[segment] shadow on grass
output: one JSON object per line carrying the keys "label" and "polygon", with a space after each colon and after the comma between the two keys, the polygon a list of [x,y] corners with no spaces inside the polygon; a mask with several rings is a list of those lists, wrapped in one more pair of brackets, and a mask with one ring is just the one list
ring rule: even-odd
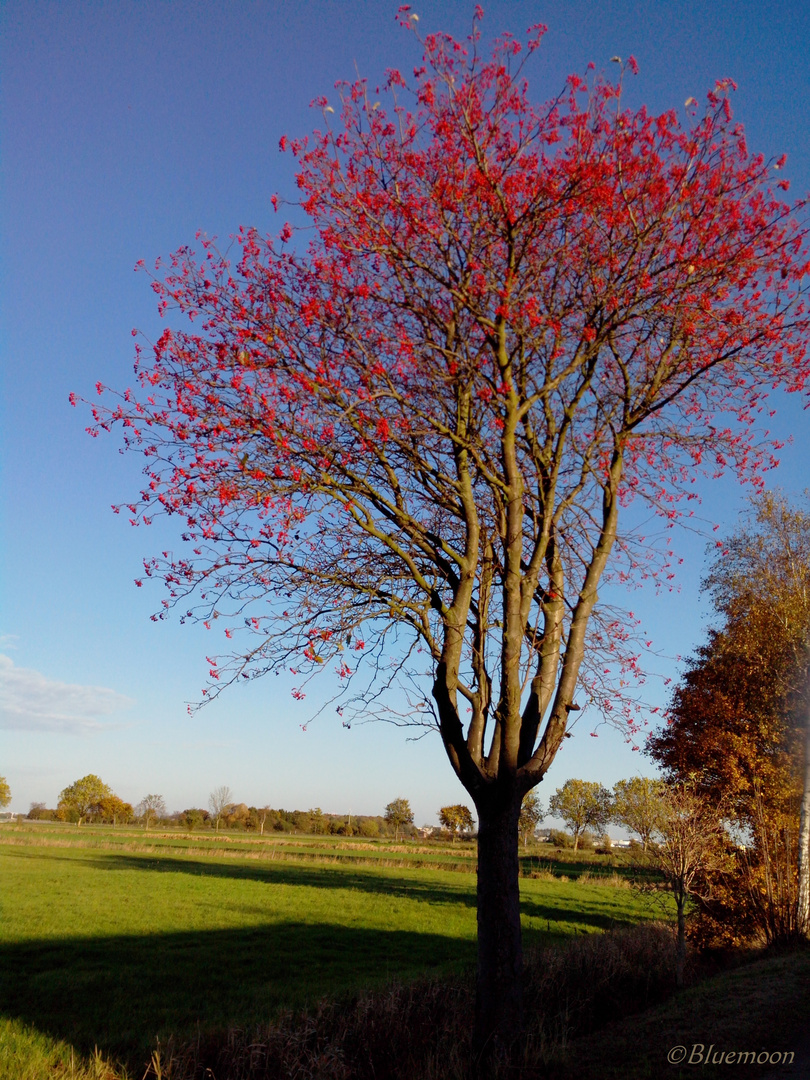
{"label": "shadow on grass", "polygon": [[[475,940],[413,931],[349,927],[328,923],[288,921],[234,929],[40,940],[0,944],[0,1012],[89,1052],[95,1047],[125,1062],[139,1076],[157,1037],[193,1038],[196,1032],[264,1024],[279,1010],[395,980],[405,980],[475,964]],[[131,872],[147,875],[169,873],[330,890],[356,889],[383,897],[398,896],[427,903],[474,906],[474,880],[444,881],[330,867],[280,863],[194,860],[187,858],[109,853],[62,856],[51,852],[48,856],[112,872]],[[571,923],[603,930],[616,922],[609,904],[591,900],[575,906],[552,895],[524,895],[522,914],[544,921],[547,927],[527,929],[527,945],[564,939]],[[76,928],[81,934],[82,912],[76,910]]]}
{"label": "shadow on grass", "polygon": [[[111,872],[132,870],[145,873],[176,873],[193,876],[263,882],[267,884],[324,889],[354,890],[434,904],[449,904],[476,908],[475,879],[466,875],[451,883],[423,878],[423,872],[402,877],[369,870],[357,871],[342,865],[323,867],[296,863],[248,862],[225,860],[210,861],[163,855],[158,856],[112,853],[62,856],[49,853],[49,858],[63,859]],[[521,915],[561,926],[568,924],[603,931],[619,925],[632,925],[633,919],[617,918],[609,897],[602,903],[590,899],[573,907],[570,898],[558,901],[552,896],[537,898],[524,895],[521,899]]]}
{"label": "shadow on grass", "polygon": [[[373,868],[358,870],[343,864],[324,866],[267,861],[213,860],[191,859],[173,855],[107,853],[74,855],[61,855],[49,851],[49,859],[81,864],[112,873],[122,870],[133,870],[145,874],[183,874],[188,876],[264,882],[268,885],[320,889],[346,889],[397,897],[429,904],[451,904],[475,908],[475,878],[471,875],[453,875],[454,881],[430,879],[430,869],[400,877],[394,873],[381,873]],[[552,895],[539,900],[523,895],[520,910],[526,916],[585,924],[595,929],[606,930],[613,921],[610,915],[602,915],[592,903],[571,908],[570,901],[556,903]],[[14,853],[19,857],[40,858],[39,852]]]}
{"label": "shadow on grass", "polygon": [[0,1011],[90,1053],[94,1046],[128,1064],[136,1072],[148,1058],[157,1036],[193,1037],[197,1031],[261,1025],[285,1007],[299,1007],[325,997],[367,988],[396,978],[401,980],[475,964],[475,942],[414,932],[361,929],[325,924],[285,923],[233,930],[39,941],[0,945]]}

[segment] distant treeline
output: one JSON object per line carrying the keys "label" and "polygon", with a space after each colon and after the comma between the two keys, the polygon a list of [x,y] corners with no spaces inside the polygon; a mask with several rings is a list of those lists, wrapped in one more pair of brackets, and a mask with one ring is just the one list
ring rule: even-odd
{"label": "distant treeline", "polygon": [[[219,821],[219,830],[228,829],[262,834],[266,832],[356,836],[372,838],[394,836],[396,827],[382,816],[349,815],[326,814],[319,807],[305,811],[263,808],[237,803],[227,807]],[[200,808],[188,808],[157,819],[151,817],[150,826],[176,827],[190,831],[215,829],[215,819],[208,810]],[[75,820],[69,811],[49,809],[42,803],[34,803],[27,816],[29,820]],[[418,832],[412,825],[399,826],[400,836],[415,836]],[[86,823],[106,823],[106,818],[90,813],[86,817]],[[135,814],[128,818],[128,823],[141,823],[143,818]],[[126,824],[119,816],[117,824]]]}

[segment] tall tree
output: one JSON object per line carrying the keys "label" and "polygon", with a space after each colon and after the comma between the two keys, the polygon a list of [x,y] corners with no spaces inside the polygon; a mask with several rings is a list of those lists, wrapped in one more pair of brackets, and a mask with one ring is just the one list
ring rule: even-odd
{"label": "tall tree", "polygon": [[686,956],[686,904],[690,897],[701,895],[708,880],[729,862],[724,843],[723,804],[712,804],[688,785],[682,784],[665,787],[660,798],[660,814],[654,833],[659,842],[650,849],[653,862],[662,873],[675,901],[677,918],[676,982],[679,987],[683,985]]}
{"label": "tall tree", "polygon": [[[808,802],[810,787],[807,762],[808,692],[807,635],[810,628],[810,514],[778,492],[754,496],[750,512],[730,538],[721,542],[705,581],[721,623],[697,651],[674,694],[669,725],[650,740],[649,750],[672,780],[688,780],[709,799],[725,799],[730,815],[751,847],[747,858],[739,862],[736,891],[715,915],[725,926],[751,919],[770,941],[781,941],[807,931],[806,900]],[[749,894],[747,905],[738,903],[741,889]]]}
{"label": "tall tree", "polygon": [[525,847],[534,836],[538,825],[544,819],[544,809],[536,793],[531,791],[524,796],[521,806],[518,827],[519,835],[522,839]]}
{"label": "tall tree", "polygon": [[[147,480],[127,514],[136,524],[162,513],[181,517],[188,549],[146,561],[146,575],[163,577],[169,590],[157,619],[179,604],[183,617],[255,637],[227,657],[211,657],[209,698],[233,681],[291,668],[302,698],[307,678],[332,661],[350,693],[342,708],[349,724],[353,702],[378,715],[381,689],[403,679],[426,689],[418,720],[437,727],[451,765],[474,801],[479,822],[476,1047],[506,1047],[522,1026],[518,827],[522,797],[543,778],[563,741],[577,688],[609,716],[619,707],[604,683],[605,651],[633,666],[624,620],[597,606],[597,589],[609,565],[618,580],[662,570],[668,559],[637,534],[619,534],[620,506],[640,497],[671,524],[695,474],[730,468],[753,480],[770,453],[752,434],[753,413],[770,387],[802,388],[807,375],[802,281],[807,259],[799,226],[770,188],[773,164],[748,153],[741,128],[731,119],[729,80],[716,84],[702,110],[691,100],[682,124],[674,110],[657,117],[622,106],[620,81],[571,76],[563,93],[543,105],[531,103],[518,41],[504,35],[489,56],[479,47],[478,14],[470,43],[431,34],[412,83],[389,71],[392,115],[364,82],[338,86],[336,109],[320,98],[325,125],[308,140],[281,141],[297,159],[300,213],[309,218],[309,248],[297,250],[290,221],[272,238],[241,229],[235,263],[200,235],[199,254],[185,246],[152,278],[161,306],[195,322],[187,329],[174,319],[136,368],[139,386],[93,412],[101,428],[121,424],[126,447],[145,453]],[[546,27],[530,30],[523,58],[537,50]],[[415,30],[416,22],[403,7],[400,21]]]}
{"label": "tall tree", "polygon": [[663,806],[661,800],[664,786],[663,781],[641,776],[625,780],[620,780],[613,786],[613,820],[639,836],[645,851],[656,828],[660,823]]}
{"label": "tall tree", "polygon": [[89,774],[62,790],[60,794],[57,806],[57,810],[63,813],[76,814],[77,826],[104,800],[114,795],[112,791],[96,774]]}
{"label": "tall tree", "polygon": [[578,843],[584,832],[590,828],[602,834],[612,815],[612,799],[610,791],[597,782],[589,782],[577,779],[569,779],[563,786],[555,791],[549,802],[549,814],[558,817],[563,820],[572,832],[574,839],[574,850],[578,850]]}
{"label": "tall tree", "polygon": [[794,506],[782,492],[765,492],[753,499],[749,520],[738,529],[725,546],[722,560],[717,560],[707,580],[716,607],[726,616],[731,632],[766,653],[774,671],[779,709],[786,727],[804,735],[798,740],[792,739],[797,757],[803,756],[801,804],[798,843],[798,870],[797,925],[803,934],[810,937],[810,685],[810,507]]}
{"label": "tall tree", "polygon": [[145,829],[148,830],[150,819],[164,817],[167,813],[163,796],[158,794],[147,794],[138,805],[137,812],[144,820]]}
{"label": "tall tree", "polygon": [[406,825],[412,825],[414,820],[414,815],[410,805],[409,800],[402,798],[397,798],[387,805],[385,809],[385,820],[395,828],[395,838],[398,840],[400,830]]}
{"label": "tall tree", "polygon": [[11,792],[10,787],[5,777],[0,777],[0,808],[3,808],[7,806],[11,803]]}
{"label": "tall tree", "polygon": [[231,790],[228,786],[222,785],[212,791],[209,797],[209,808],[212,816],[215,820],[215,831],[218,831],[220,821],[226,809],[233,802],[233,796]]}

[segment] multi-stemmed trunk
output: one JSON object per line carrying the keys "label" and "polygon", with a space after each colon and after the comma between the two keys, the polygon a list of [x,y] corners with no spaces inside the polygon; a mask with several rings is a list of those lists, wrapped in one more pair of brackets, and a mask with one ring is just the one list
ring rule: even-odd
{"label": "multi-stemmed trunk", "polygon": [[521,796],[515,791],[504,793],[495,789],[479,802],[477,901],[478,961],[473,1051],[478,1061],[507,1057],[515,1047],[523,1030],[522,965],[519,883],[518,830]]}

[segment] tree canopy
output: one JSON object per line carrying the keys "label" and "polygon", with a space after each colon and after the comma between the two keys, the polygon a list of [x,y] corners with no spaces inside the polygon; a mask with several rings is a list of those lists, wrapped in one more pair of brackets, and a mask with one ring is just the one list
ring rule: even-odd
{"label": "tree canopy", "polygon": [[3,808],[7,806],[11,803],[11,792],[10,787],[5,777],[0,777],[0,808]]}
{"label": "tree canopy", "polygon": [[[756,928],[771,941],[790,939],[807,920],[800,913],[800,880],[808,871],[808,836],[800,838],[800,809],[810,795],[808,780],[808,633],[810,629],[810,512],[778,492],[765,492],[753,498],[749,512],[732,535],[719,543],[705,580],[718,620],[689,664],[673,695],[668,725],[651,738],[648,749],[672,781],[689,781],[699,793],[715,801],[722,799],[749,851],[724,895],[718,889],[704,913],[705,934],[719,936],[749,934]],[[801,819],[810,834],[807,809]]]}
{"label": "tree canopy", "polygon": [[136,808],[138,815],[144,819],[145,828],[148,829],[150,820],[166,816],[166,808],[163,796],[159,794],[146,794]]}
{"label": "tree canopy", "polygon": [[115,795],[112,791],[96,774],[89,774],[62,790],[60,794],[57,806],[58,811],[68,814],[75,815],[78,825],[85,818],[106,799]]}
{"label": "tree canopy", "polygon": [[522,801],[518,825],[519,834],[523,841],[525,847],[530,839],[533,839],[538,825],[543,820],[545,813],[542,805],[536,793],[532,791],[526,794]]}
{"label": "tree canopy", "polygon": [[398,840],[400,830],[407,825],[412,825],[414,820],[414,815],[408,799],[403,798],[396,798],[385,807],[385,820],[395,827],[395,835]]}
{"label": "tree canopy", "polygon": [[441,808],[438,815],[441,825],[452,833],[454,840],[457,833],[470,832],[474,827],[474,821],[472,813],[467,805],[455,804]]}
{"label": "tree canopy", "polygon": [[638,835],[645,851],[656,828],[661,824],[663,785],[661,780],[638,776],[625,780],[618,781],[613,788],[612,819]]}
{"label": "tree canopy", "polygon": [[574,839],[574,849],[578,849],[579,841],[586,830],[591,829],[599,833],[603,832],[611,818],[613,809],[611,792],[598,782],[590,782],[577,779],[569,779],[562,787],[556,790],[549,801],[549,814],[561,818],[572,832]]}
{"label": "tree canopy", "polygon": [[212,791],[209,797],[209,808],[212,816],[215,820],[217,832],[219,828],[220,821],[226,809],[233,800],[233,796],[230,788],[225,785],[221,785]]}
{"label": "tree canopy", "polygon": [[[668,548],[620,526],[620,507],[639,499],[672,525],[696,475],[732,468],[742,480],[756,480],[772,449],[753,433],[769,388],[802,389],[807,377],[804,233],[773,187],[782,164],[751,154],[730,110],[731,81],[718,82],[701,107],[691,99],[683,118],[624,106],[621,80],[637,66],[629,59],[618,79],[571,75],[562,93],[541,104],[531,100],[522,63],[540,46],[546,27],[533,27],[524,46],[506,34],[488,55],[479,46],[478,13],[470,42],[430,34],[412,80],[390,70],[386,86],[391,108],[362,80],[338,86],[334,106],[319,98],[324,124],[308,138],[281,141],[296,161],[300,206],[274,237],[243,227],[234,239],[234,258],[203,234],[154,271],[153,286],[170,323],[148,353],[138,345],[137,388],[93,408],[97,427],[121,426],[125,446],[145,455],[145,485],[126,511],[135,524],[165,513],[182,521],[184,549],[146,560],[145,575],[162,577],[168,591],[157,619],[174,608],[233,639],[233,653],[210,656],[208,697],[236,679],[292,670],[300,698],[311,675],[332,664],[346,691],[336,705],[344,718],[384,709],[385,689],[404,683],[411,706],[393,701],[394,714],[437,727],[453,768],[477,805],[479,824],[479,1040],[521,1024],[517,823],[522,798],[547,772],[566,733],[578,685],[591,705],[612,717],[622,710],[606,685],[605,656],[631,671],[638,662],[623,619],[597,602],[599,581],[670,575]],[[309,245],[295,238],[300,214],[308,218]]]}

